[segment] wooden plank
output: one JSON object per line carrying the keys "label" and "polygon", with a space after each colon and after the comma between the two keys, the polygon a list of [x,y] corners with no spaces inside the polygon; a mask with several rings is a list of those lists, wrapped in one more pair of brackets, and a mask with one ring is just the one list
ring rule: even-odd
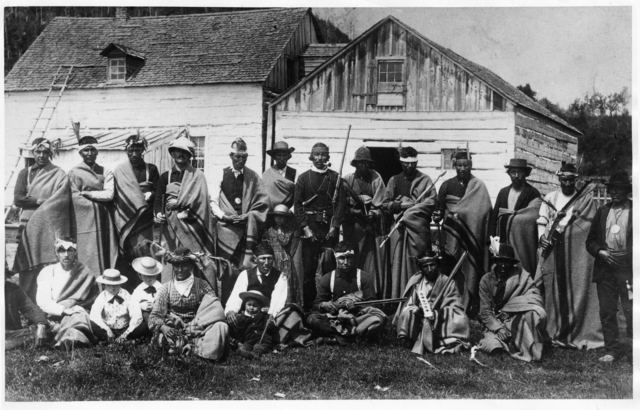
{"label": "wooden plank", "polygon": [[345,57],[345,73],[344,77],[345,79],[344,83],[345,87],[344,94],[345,92],[345,111],[353,111],[353,96],[354,66],[355,50],[353,49],[349,51]]}
{"label": "wooden plank", "polygon": [[388,22],[379,27],[377,31],[378,35],[377,44],[378,45],[377,49],[377,53],[376,57],[384,57],[388,56],[389,52],[389,45],[390,27],[390,23]]}
{"label": "wooden plank", "polygon": [[465,111],[465,98],[467,90],[466,88],[467,86],[467,73],[459,67],[455,66],[456,77],[455,94],[455,111]]}
{"label": "wooden plank", "polygon": [[414,36],[407,37],[405,66],[406,80],[406,90],[405,107],[406,111],[416,111],[418,108],[419,89],[420,61],[420,44]]}
{"label": "wooden plank", "polygon": [[309,82],[310,86],[309,107],[309,111],[323,111],[323,92],[324,88],[322,82],[322,75],[318,75]]}
{"label": "wooden plank", "polygon": [[326,73],[324,87],[325,88],[324,95],[325,95],[324,100],[324,111],[334,111],[334,102],[333,93],[334,89],[333,78],[333,64],[328,67],[324,69],[325,73]]}
{"label": "wooden plank", "polygon": [[446,77],[443,77],[444,94],[443,109],[447,111],[455,111],[455,85],[456,81],[455,74],[455,66],[452,62],[447,59],[443,59],[443,76],[446,74]]}
{"label": "wooden plank", "polygon": [[429,71],[430,69],[429,100],[429,111],[440,111],[441,107],[441,73],[440,69],[441,55],[433,49],[430,49],[430,64]]}
{"label": "wooden plank", "polygon": [[300,101],[299,110],[302,111],[308,111],[310,82],[306,82],[300,89]]}
{"label": "wooden plank", "polygon": [[397,55],[403,59],[406,55],[407,39],[407,34],[406,30],[399,26],[397,26],[399,31],[398,39],[397,44],[398,42],[398,46]]}
{"label": "wooden plank", "polygon": [[345,108],[345,76],[344,59],[338,59],[333,63],[334,69],[334,83],[335,87],[334,96],[334,110],[339,111],[343,111]]}
{"label": "wooden plank", "polygon": [[517,111],[516,116],[516,125],[525,128],[544,134],[556,139],[570,143],[577,144],[578,139],[575,137],[561,131],[549,121],[549,123],[540,122],[530,117],[528,117]]}
{"label": "wooden plank", "polygon": [[394,113],[387,114],[377,113],[353,113],[337,112],[323,113],[319,112],[299,114],[294,112],[283,112],[283,117],[298,118],[306,117],[311,118],[331,118],[332,121],[344,121],[346,122],[359,119],[365,119],[369,121],[407,121],[426,122],[430,123],[440,121],[457,121],[461,122],[468,121],[477,120],[493,128],[496,123],[502,123],[514,114],[503,112],[471,112],[467,113],[461,112],[428,112]]}

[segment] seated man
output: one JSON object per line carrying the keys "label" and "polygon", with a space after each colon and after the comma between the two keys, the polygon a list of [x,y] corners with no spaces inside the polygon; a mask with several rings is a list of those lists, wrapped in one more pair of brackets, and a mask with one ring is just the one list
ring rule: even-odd
{"label": "seated man", "polygon": [[546,324],[546,314],[543,307],[543,300],[529,273],[522,269],[511,245],[501,243],[497,252],[493,252],[495,264],[491,271],[482,277],[479,287],[480,305],[479,318],[484,327],[484,334],[478,345],[479,350],[489,353],[502,349],[508,351],[514,358],[528,362],[541,360],[543,344],[543,334]]}
{"label": "seated man", "polygon": [[380,309],[370,306],[362,308],[355,306],[355,302],[374,300],[375,296],[371,274],[355,268],[353,247],[343,241],[337,244],[334,251],[338,270],[326,274],[321,278],[317,288],[317,296],[313,304],[313,311],[307,319],[308,327],[320,337],[327,337],[327,342],[344,344],[354,341],[355,336],[370,337],[375,335],[384,328],[386,316]]}
{"label": "seated man", "polygon": [[55,347],[64,346],[70,348],[90,345],[96,340],[92,332],[89,314],[86,309],[90,308],[99,292],[94,273],[87,267],[78,261],[77,245],[74,239],[69,237],[56,238],[55,249],[59,263],[42,268],[37,280],[36,304],[47,314],[49,321],[54,323],[53,330],[55,337]]}
{"label": "seated man", "polygon": [[[48,325],[45,314],[36,304],[31,301],[20,287],[9,279],[15,274],[5,263],[5,350],[10,350],[24,345],[28,342],[34,340],[37,346],[42,346],[46,341],[46,332]],[[29,328],[22,328],[20,315],[24,316],[31,325]]]}
{"label": "seated man", "polygon": [[[417,259],[420,271],[410,278],[403,295],[408,299],[399,306],[393,321],[399,339],[404,339],[407,346],[412,347],[412,352],[422,355],[426,352],[433,353],[458,353],[462,347],[469,347],[468,341],[470,333],[469,320],[464,311],[461,298],[454,280],[447,282],[448,277],[440,272],[439,259],[434,251],[425,251]],[[428,306],[421,301],[427,301]]]}
{"label": "seated man", "polygon": [[229,331],[222,306],[212,287],[205,280],[194,277],[193,272],[195,268],[196,256],[192,254],[190,250],[184,247],[179,247],[172,253],[168,253],[167,259],[173,266],[174,278],[163,285],[157,294],[153,309],[149,318],[149,328],[154,334],[154,342],[163,347],[168,347],[170,352],[187,352],[191,350],[197,355],[206,359],[220,360],[229,352]]}

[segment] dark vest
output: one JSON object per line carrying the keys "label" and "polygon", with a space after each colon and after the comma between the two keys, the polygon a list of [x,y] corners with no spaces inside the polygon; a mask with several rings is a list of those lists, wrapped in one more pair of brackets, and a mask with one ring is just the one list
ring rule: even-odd
{"label": "dark vest", "polygon": [[296,171],[297,173],[296,169],[289,167],[287,167],[284,177],[288,180],[292,182],[293,182],[295,181]]}
{"label": "dark vest", "polygon": [[[243,186],[244,180],[244,173],[240,174],[238,178],[235,177],[231,167],[229,167],[224,169],[223,178],[221,186],[221,190],[233,206],[234,210],[239,213],[243,212],[242,211]],[[237,203],[236,198],[240,198],[240,203]]]}
{"label": "dark vest", "polygon": [[254,290],[260,291],[264,296],[270,299],[273,291],[278,280],[281,274],[279,270],[275,268],[272,269],[268,277],[263,276],[263,283],[260,282],[257,275],[258,269],[257,267],[253,267],[247,271],[248,279],[247,291]]}

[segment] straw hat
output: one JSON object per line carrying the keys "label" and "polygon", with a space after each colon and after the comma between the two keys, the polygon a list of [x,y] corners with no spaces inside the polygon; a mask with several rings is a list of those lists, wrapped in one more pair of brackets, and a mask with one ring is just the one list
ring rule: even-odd
{"label": "straw hat", "polygon": [[260,291],[254,290],[250,290],[246,291],[239,294],[239,297],[243,300],[241,301],[246,301],[246,299],[251,298],[259,300],[263,305],[263,307],[269,306],[270,302],[268,298],[263,295]]}
{"label": "straw hat", "polygon": [[121,275],[119,271],[115,269],[106,269],[102,275],[96,279],[96,282],[101,283],[107,285],[120,285],[127,282],[127,278]]}
{"label": "straw hat", "polygon": [[158,261],[150,257],[149,256],[136,258],[132,263],[132,266],[134,270],[142,275],[149,276],[153,276],[161,273],[163,269],[163,265]]}
{"label": "straw hat", "polygon": [[279,204],[274,207],[273,211],[269,212],[269,215],[277,215],[289,217],[293,216],[293,215],[289,210],[287,206],[283,204]]}

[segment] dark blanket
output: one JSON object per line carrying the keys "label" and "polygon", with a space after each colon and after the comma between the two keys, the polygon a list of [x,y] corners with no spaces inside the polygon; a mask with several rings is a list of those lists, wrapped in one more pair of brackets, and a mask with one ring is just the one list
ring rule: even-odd
{"label": "dark blanket", "polygon": [[22,211],[20,224],[24,224],[13,266],[13,270],[19,272],[31,270],[38,270],[42,267],[56,262],[57,260],[53,245],[57,236],[69,236],[71,227],[70,216],[71,200],[69,179],[61,168],[49,163],[35,177],[28,190],[28,196],[45,200],[36,210]]}
{"label": "dark blanket", "polygon": [[528,272],[536,272],[537,266],[538,228],[536,222],[539,216],[539,211],[542,200],[538,197],[531,201],[526,208],[515,211],[509,211],[504,208],[499,208],[499,215],[497,221],[497,229],[500,236],[500,241],[512,245],[514,249],[516,257],[521,263],[524,269]]}
{"label": "dark blanket", "polygon": [[115,188],[114,199],[114,222],[116,226],[119,239],[119,245],[121,250],[125,249],[127,239],[131,236],[140,236],[144,239],[153,240],[153,220],[148,218],[140,218],[143,214],[147,213],[148,206],[129,160],[126,160],[117,165],[113,171]]}

